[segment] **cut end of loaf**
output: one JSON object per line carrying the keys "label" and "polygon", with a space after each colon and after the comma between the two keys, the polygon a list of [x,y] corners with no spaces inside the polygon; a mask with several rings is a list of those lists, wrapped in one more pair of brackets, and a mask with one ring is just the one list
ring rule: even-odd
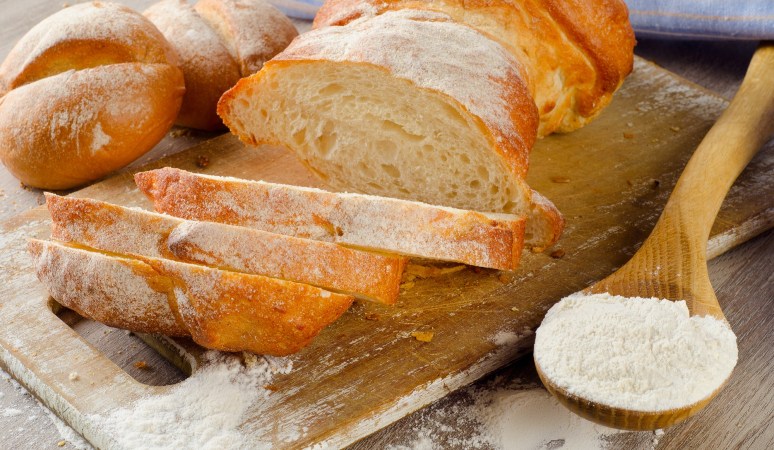
{"label": "cut end of loaf", "polygon": [[[265,143],[280,144],[296,151],[299,158],[329,185],[338,190],[348,190],[475,210],[502,211],[511,201],[526,209],[529,200],[501,157],[491,149],[493,140],[477,118],[443,94],[426,89],[418,89],[408,81],[396,78],[385,70],[369,64],[348,64],[309,61],[302,64],[270,63],[272,70],[265,70],[226,93],[219,104],[219,113],[229,127],[244,141],[253,145]],[[315,78],[310,80],[309,73],[316,73]]]}

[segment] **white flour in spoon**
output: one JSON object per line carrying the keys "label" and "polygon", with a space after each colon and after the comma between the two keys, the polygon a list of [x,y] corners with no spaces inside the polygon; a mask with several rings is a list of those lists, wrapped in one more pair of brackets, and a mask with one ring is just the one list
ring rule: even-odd
{"label": "white flour in spoon", "polygon": [[690,316],[686,303],[650,298],[627,298],[605,294],[584,295],[575,294],[563,299],[551,308],[536,333],[534,352],[535,360],[547,377],[560,387],[577,396],[611,406],[639,411],[661,411],[688,406],[709,396],[727,380],[737,362],[736,336],[726,323],[715,318]]}

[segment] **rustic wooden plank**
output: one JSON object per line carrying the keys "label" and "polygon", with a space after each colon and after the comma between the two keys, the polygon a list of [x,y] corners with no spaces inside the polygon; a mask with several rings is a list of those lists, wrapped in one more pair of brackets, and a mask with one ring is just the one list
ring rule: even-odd
{"label": "rustic wooden plank", "polygon": [[[556,260],[545,254],[527,254],[519,272],[505,278],[492,271],[467,270],[444,278],[421,280],[403,295],[397,308],[360,303],[326,331],[307,349],[292,357],[294,370],[272,382],[276,390],[271,399],[248,412],[261,420],[247,421],[242,430],[256,438],[271,434],[276,426],[303,425],[307,429],[293,445],[299,446],[321,441],[343,446],[474,380],[530,350],[531,333],[551,303],[609,273],[626,260],[649,231],[685,161],[724,105],[724,101],[683,83],[656,67],[638,60],[637,69],[611,107],[593,125],[570,135],[545,138],[534,152],[530,183],[556,201],[568,219],[568,230],[560,245],[566,256]],[[279,149],[247,150],[232,137],[226,135],[153,165],[169,164],[193,170],[310,185],[317,183],[290,155]],[[718,230],[727,235],[726,244],[742,241],[770,226],[774,183],[769,179],[774,152],[767,148],[744,176],[750,179],[733,193],[728,205],[745,210],[741,216],[724,206]],[[76,398],[61,389],[48,392],[17,364],[5,362],[59,412],[94,442],[106,442],[81,414],[105,408],[104,402],[87,396]],[[124,173],[76,193],[129,205],[148,205]],[[28,278],[24,289],[5,289],[4,306],[26,304],[40,313],[45,302],[39,286]],[[46,223],[29,226],[29,220],[46,218],[38,209],[6,224],[8,232],[26,226],[25,234],[45,234]],[[149,391],[127,377],[111,391],[112,398],[127,402]],[[4,354],[6,361],[29,358],[24,352],[37,351],[35,341],[24,347],[12,345],[10,334],[0,332],[0,345],[13,350]],[[50,386],[66,386],[67,361],[59,360],[62,368],[56,377],[40,372],[33,374]],[[87,348],[75,334],[56,328],[56,340],[68,347]],[[414,330],[435,331],[434,341],[424,344],[408,337]],[[99,370],[115,376],[117,367],[103,360]],[[203,154],[211,160],[206,169],[196,168],[196,160]],[[20,275],[3,264],[1,278]],[[33,313],[29,320],[39,328],[52,320],[36,321]],[[379,321],[364,320],[366,313],[379,315]],[[551,177],[569,178],[569,182],[553,182]],[[10,310],[2,307],[0,317]]]}

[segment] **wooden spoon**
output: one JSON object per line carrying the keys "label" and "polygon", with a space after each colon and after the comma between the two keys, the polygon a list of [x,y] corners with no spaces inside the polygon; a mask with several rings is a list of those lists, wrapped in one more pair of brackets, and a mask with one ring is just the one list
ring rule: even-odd
{"label": "wooden spoon", "polygon": [[[725,196],[735,180],[752,158],[774,132],[774,85],[771,81],[774,73],[774,43],[767,43],[760,46],[754,55],[742,84],[731,103],[705,137],[689,161],[651,234],[628,263],[611,275],[587,289],[586,293],[607,293],[628,297],[652,297],[674,300],[685,300],[691,315],[700,316],[708,315],[726,321],[710,282],[706,262],[706,246],[713,223]],[[652,430],[673,425],[686,419],[701,410],[721,390],[722,384],[708,397],[694,404],[682,408],[658,412],[633,411],[593,402],[569,393],[549,380],[536,362],[538,373],[545,387],[573,412],[602,425],[631,430]]]}

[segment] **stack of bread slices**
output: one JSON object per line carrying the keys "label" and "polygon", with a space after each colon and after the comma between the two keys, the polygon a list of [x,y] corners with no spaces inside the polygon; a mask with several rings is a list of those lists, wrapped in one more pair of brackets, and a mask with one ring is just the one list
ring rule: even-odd
{"label": "stack of bread slices", "polygon": [[172,168],[136,173],[135,180],[159,213],[125,207],[90,199],[47,195],[47,205],[52,217],[52,241],[31,240],[29,245],[37,275],[57,301],[80,314],[112,326],[142,332],[190,337],[204,347],[228,351],[247,351],[283,356],[302,349],[324,328],[344,313],[356,298],[394,305],[409,257],[455,262],[508,271],[518,266],[525,223],[523,218],[505,214],[487,214],[383,197],[328,192],[317,189],[196,174]]}

